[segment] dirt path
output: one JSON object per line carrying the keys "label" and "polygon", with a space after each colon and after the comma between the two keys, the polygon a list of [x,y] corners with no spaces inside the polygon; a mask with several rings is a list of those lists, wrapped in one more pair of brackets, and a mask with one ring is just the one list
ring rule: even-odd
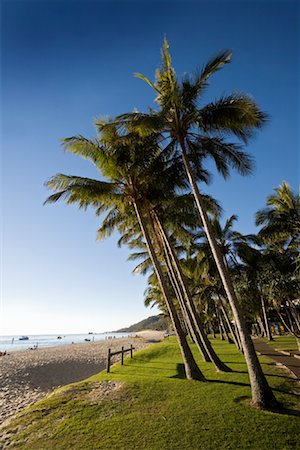
{"label": "dirt path", "polygon": [[288,368],[300,380],[300,360],[292,356],[285,355],[274,349],[266,343],[262,341],[254,339],[255,348],[258,353],[262,355],[270,357],[278,363],[282,364]]}

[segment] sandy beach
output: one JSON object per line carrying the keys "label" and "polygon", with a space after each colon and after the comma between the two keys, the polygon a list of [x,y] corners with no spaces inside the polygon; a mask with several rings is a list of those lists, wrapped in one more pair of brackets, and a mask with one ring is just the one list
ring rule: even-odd
{"label": "sandy beach", "polygon": [[[132,343],[136,350],[142,349],[163,338],[164,332],[148,331],[137,333],[134,337],[70,345],[34,350],[15,351],[5,356],[0,358],[0,424],[25,407],[35,402],[58,387],[87,378],[105,369],[108,347],[117,352],[123,346],[127,349]],[[114,356],[113,362],[117,361],[121,356]]]}

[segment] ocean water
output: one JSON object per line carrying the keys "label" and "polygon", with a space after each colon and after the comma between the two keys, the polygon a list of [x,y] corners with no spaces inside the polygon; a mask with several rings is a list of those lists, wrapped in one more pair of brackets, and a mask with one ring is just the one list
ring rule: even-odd
{"label": "ocean water", "polygon": [[[90,344],[91,342],[124,337],[127,337],[131,335],[131,333],[95,333],[93,334],[86,334],[46,335],[28,335],[29,339],[27,340],[19,340],[20,335],[4,336],[0,336],[0,351],[5,351],[9,352],[17,350],[24,350],[36,347],[41,348],[56,346],[61,346],[74,343],[85,343]],[[85,339],[90,339],[90,342],[86,342]],[[59,335],[62,339],[57,339]]]}

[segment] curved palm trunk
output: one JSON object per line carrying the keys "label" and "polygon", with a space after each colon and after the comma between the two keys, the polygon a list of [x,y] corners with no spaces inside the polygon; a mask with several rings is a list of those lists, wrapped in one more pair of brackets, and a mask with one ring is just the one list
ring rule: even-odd
{"label": "curved palm trunk", "polygon": [[164,248],[164,252],[169,273],[172,277],[176,288],[175,292],[177,292],[178,296],[179,303],[183,313],[187,320],[192,337],[198,348],[205,362],[211,362],[211,359],[203,343],[196,326],[194,322],[190,311],[186,304],[184,297],[184,292],[183,294],[182,288],[179,284],[172,264],[164,241],[161,235],[162,240],[162,244]]}
{"label": "curved palm trunk", "polygon": [[234,323],[234,327],[235,333],[237,337],[239,344],[241,352],[244,354],[244,349],[243,351],[242,343],[238,328],[237,327],[236,320]]}
{"label": "curved palm trunk", "polygon": [[290,327],[293,332],[295,332],[292,316],[290,312],[290,310],[288,306],[286,304],[285,309],[288,320],[290,324]]}
{"label": "curved palm trunk", "polygon": [[[182,298],[181,298],[175,283],[174,278],[170,272],[168,267],[168,273],[171,284],[176,297],[181,307]],[[186,332],[189,336],[191,339],[194,344],[195,342],[193,334],[193,333],[189,324],[188,321],[187,317],[182,312],[182,320],[183,320]]]}
{"label": "curved palm trunk", "polygon": [[209,322],[210,327],[210,331],[214,339],[216,339],[215,330],[214,331],[214,326],[211,320]]}
{"label": "curved palm trunk", "polygon": [[228,332],[224,322],[223,320],[222,313],[222,312],[219,308],[218,312],[219,314],[219,318],[221,325],[221,327],[225,336],[225,337],[228,342],[228,343],[233,344],[233,341],[230,336]]}
{"label": "curved palm trunk", "polygon": [[218,295],[220,302],[220,304],[221,310],[225,318],[229,331],[236,346],[240,351],[241,349],[241,347],[234,330],[230,321],[227,313],[225,309],[223,304],[223,300],[221,299],[220,295]]}
{"label": "curved palm trunk", "polygon": [[165,279],[159,262],[156,256],[150,236],[142,213],[138,203],[134,201],[134,207],[145,241],[146,245],[162,291],[170,316],[174,330],[176,334],[184,363],[186,378],[194,380],[205,381],[205,378],[198,366],[189,347],[184,333],[181,327],[179,319],[171,297],[170,297]]}
{"label": "curved palm trunk", "polygon": [[269,341],[270,341],[274,340],[271,333],[269,322],[267,317],[265,300],[262,294],[260,294],[261,305],[262,307],[263,317],[265,328],[266,334]]}
{"label": "curved palm trunk", "polygon": [[286,301],[287,306],[289,307],[293,318],[300,333],[300,315],[295,306],[293,303],[294,302]]}
{"label": "curved palm trunk", "polygon": [[260,316],[257,317],[257,322],[259,327],[260,335],[260,337],[265,337],[266,335],[266,334],[263,322]]}
{"label": "curved palm trunk", "polygon": [[222,341],[226,340],[225,339],[223,333],[223,329],[221,321],[219,312],[216,307],[216,315],[218,323],[219,333],[221,342]]}
{"label": "curved palm trunk", "polygon": [[163,242],[165,256],[169,275],[173,280],[174,285],[175,289],[174,290],[180,305],[183,314],[186,319],[189,331],[190,331],[192,339],[197,346],[205,362],[210,362],[211,360],[207,352],[205,347],[202,342],[198,332],[195,327],[193,319],[190,312],[185,303],[184,296],[182,291],[181,286],[179,286],[177,278],[170,260],[168,254],[165,249],[165,243]]}
{"label": "curved palm trunk", "polygon": [[269,386],[261,367],[251,338],[248,333],[246,323],[239,304],[228,272],[225,267],[222,255],[214,238],[212,228],[210,223],[194,176],[186,152],[184,141],[181,139],[180,143],[182,152],[183,160],[187,174],[195,199],[207,238],[215,261],[230,305],[236,322],[241,341],[248,370],[252,394],[252,404],[259,409],[269,409],[278,408],[279,404]]}
{"label": "curved palm trunk", "polygon": [[[196,343],[196,338],[186,311],[184,313],[184,306],[183,308],[184,302],[183,297],[178,285],[174,272],[170,266],[169,262],[166,261],[166,265],[169,277],[171,283],[176,297],[179,303],[183,317],[183,318],[186,328],[188,334],[193,343]],[[201,352],[204,359],[206,361],[204,354]]]}
{"label": "curved palm trunk", "polygon": [[205,349],[208,354],[210,359],[218,370],[226,372],[230,372],[232,370],[222,362],[214,350],[205,332],[204,327],[202,323],[199,315],[197,311],[189,290],[177,256],[166,232],[165,231],[163,226],[160,221],[159,217],[155,213],[155,219],[167,248],[167,252],[169,253],[171,258],[174,265],[179,282],[186,301],[187,309],[191,316],[192,322],[201,339],[203,345]]}

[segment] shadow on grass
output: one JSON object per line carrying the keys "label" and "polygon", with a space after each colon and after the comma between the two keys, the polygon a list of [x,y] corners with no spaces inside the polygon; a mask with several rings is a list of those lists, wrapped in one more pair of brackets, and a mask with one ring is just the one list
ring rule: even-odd
{"label": "shadow on grass", "polygon": [[[250,383],[238,382],[234,381],[210,379],[205,380],[208,382],[223,384],[226,384],[238,386],[247,387],[251,387]],[[272,391],[273,391],[289,395],[299,398],[300,396],[300,394],[293,392],[281,389],[277,387],[272,387]]]}
{"label": "shadow on grass", "polygon": [[250,387],[250,384],[248,383],[241,382],[220,380],[214,379],[207,379],[206,381],[210,383],[226,384],[231,385],[246,387]]}
{"label": "shadow on grass", "polygon": [[[289,408],[286,408],[282,406],[282,408],[274,410],[271,410],[269,411],[275,414],[284,415],[296,416],[300,417],[300,411],[298,410],[293,409]],[[246,403],[246,402],[251,405],[251,398],[248,396],[240,396],[235,398],[234,397],[234,402],[237,403]]]}
{"label": "shadow on grass", "polygon": [[298,394],[298,393],[285,390],[278,388],[272,387],[272,390],[278,392],[289,395],[299,398],[300,398],[300,394]]}
{"label": "shadow on grass", "polygon": [[285,415],[296,416],[300,417],[300,411],[288,408],[282,408],[282,410],[276,410],[272,411],[273,413],[278,414]]}
{"label": "shadow on grass", "polygon": [[[246,387],[251,388],[250,383],[239,382],[226,380],[210,379],[206,379],[206,382],[211,383],[232,385],[235,386]],[[295,416],[300,417],[300,411],[294,409],[282,407],[281,409],[277,410],[273,410],[270,412],[277,414]],[[180,363],[176,365],[176,374],[167,378],[173,379],[186,379],[184,364]],[[299,398],[300,394],[278,388],[272,387],[272,390],[286,395],[290,395]],[[239,396],[234,399],[234,402],[239,403],[246,401],[250,401],[252,397],[246,396]],[[164,368],[152,367],[149,366],[147,367],[156,370],[161,370],[159,371],[165,370]],[[294,379],[287,377],[283,377],[290,380],[299,381]],[[140,366],[135,366],[131,364],[130,367],[138,367],[140,370]],[[238,373],[247,373],[249,372],[235,371]]]}
{"label": "shadow on grass", "polygon": [[[241,365],[241,364],[245,365],[245,361],[239,361],[241,362],[233,361],[224,361],[226,360],[222,361],[227,364],[237,364]],[[276,363],[270,362],[271,363],[265,362],[260,362],[261,365],[263,365],[276,366]]]}
{"label": "shadow on grass", "polygon": [[177,372],[176,375],[170,377],[170,378],[185,379],[186,377],[185,371],[184,364],[180,363],[181,364],[177,364],[176,369]]}
{"label": "shadow on grass", "polygon": [[[263,373],[268,377],[274,377],[288,379],[289,381],[298,382],[300,381],[298,380],[300,379],[289,376],[276,374],[272,374],[265,372]],[[232,373],[248,374],[248,372],[246,371],[232,370]]]}

